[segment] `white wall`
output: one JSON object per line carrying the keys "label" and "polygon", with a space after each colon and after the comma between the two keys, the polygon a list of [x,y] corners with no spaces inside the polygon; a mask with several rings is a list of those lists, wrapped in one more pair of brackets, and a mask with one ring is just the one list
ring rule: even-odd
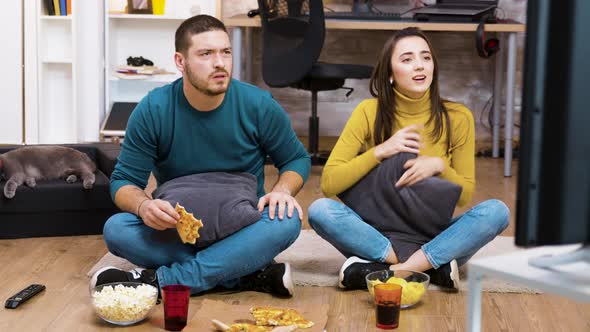
{"label": "white wall", "polygon": [[0,29],[2,36],[2,50],[0,53],[0,90],[0,144],[19,144],[23,142],[23,126],[22,122],[23,118],[22,71],[22,5],[21,1],[4,1],[0,13]]}

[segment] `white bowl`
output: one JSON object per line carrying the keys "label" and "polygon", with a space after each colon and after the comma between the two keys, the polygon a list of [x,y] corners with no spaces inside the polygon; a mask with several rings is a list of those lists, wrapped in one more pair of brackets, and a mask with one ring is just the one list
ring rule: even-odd
{"label": "white bowl", "polygon": [[158,290],[153,286],[148,284],[135,282],[118,282],[97,286],[91,289],[91,301],[94,308],[99,317],[110,323],[123,326],[135,324],[146,318],[157,302],[158,294]]}

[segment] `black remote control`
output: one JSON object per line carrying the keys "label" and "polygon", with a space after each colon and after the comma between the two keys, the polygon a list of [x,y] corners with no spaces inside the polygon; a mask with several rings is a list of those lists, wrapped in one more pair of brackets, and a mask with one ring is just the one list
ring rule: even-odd
{"label": "black remote control", "polygon": [[13,309],[25,302],[46,288],[44,285],[38,284],[32,284],[6,300],[5,307],[9,309]]}

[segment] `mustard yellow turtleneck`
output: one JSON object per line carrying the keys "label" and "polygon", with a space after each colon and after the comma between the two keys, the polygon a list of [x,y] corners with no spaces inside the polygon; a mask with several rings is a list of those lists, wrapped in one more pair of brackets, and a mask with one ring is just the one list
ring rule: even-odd
{"label": "mustard yellow turtleneck", "polygon": [[[445,102],[444,105],[448,111],[451,125],[451,135],[450,154],[446,155],[446,131],[439,141],[433,142],[430,134],[434,127],[434,123],[426,124],[430,115],[430,96],[428,91],[421,98],[413,99],[406,96],[394,89],[396,110],[394,132],[413,124],[421,124],[425,127],[421,134],[424,145],[420,150],[420,155],[440,157],[445,163],[445,169],[439,176],[461,186],[463,190],[458,203],[459,206],[464,206],[470,201],[475,187],[475,168],[474,164],[475,142],[475,129],[474,120],[470,110],[461,104],[452,102]],[[376,98],[364,100],[356,107],[348,121],[327,162],[324,167],[321,179],[321,187],[325,196],[332,196],[338,194],[348,189],[381,162],[375,158],[374,151],[375,147],[373,137],[374,125],[378,103]],[[359,155],[364,146],[367,151]]]}

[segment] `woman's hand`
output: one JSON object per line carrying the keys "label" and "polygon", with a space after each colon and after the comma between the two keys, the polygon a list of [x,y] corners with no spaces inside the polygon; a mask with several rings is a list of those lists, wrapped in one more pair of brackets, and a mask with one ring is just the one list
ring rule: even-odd
{"label": "woman's hand", "polygon": [[405,172],[400,178],[395,185],[396,187],[409,186],[429,177],[439,174],[444,170],[445,164],[443,160],[438,157],[420,156],[416,158],[408,160],[404,165]]}
{"label": "woman's hand", "polygon": [[424,126],[415,125],[411,125],[401,129],[388,139],[376,147],[374,151],[375,157],[380,161],[388,158],[400,152],[407,152],[417,154],[419,153],[421,137],[418,132]]}

